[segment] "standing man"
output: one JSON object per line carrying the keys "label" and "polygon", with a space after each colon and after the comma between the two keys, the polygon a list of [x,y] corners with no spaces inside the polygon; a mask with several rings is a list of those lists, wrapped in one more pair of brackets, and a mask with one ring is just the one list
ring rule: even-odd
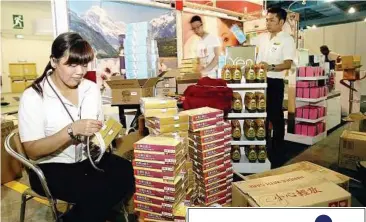
{"label": "standing man", "polygon": [[190,21],[191,27],[193,31],[196,35],[200,37],[197,47],[197,55],[200,59],[200,63],[201,65],[199,69],[201,73],[202,77],[207,76],[211,78],[217,78],[218,63],[220,52],[221,43],[219,38],[215,36],[204,31],[203,27],[203,23],[201,17],[196,15],[192,17]]}
{"label": "standing man", "polygon": [[269,129],[269,124],[271,123],[273,127],[273,133],[272,146],[269,152],[269,157],[272,163],[273,167],[278,167],[282,162],[284,151],[284,136],[285,130],[284,117],[282,108],[284,96],[284,83],[285,71],[291,68],[292,63],[295,58],[296,50],[294,39],[287,33],[282,30],[288,13],[282,8],[269,8],[266,20],[266,24],[268,32],[260,35],[250,43],[258,47],[257,63],[262,63],[266,69],[267,67],[267,81],[268,85],[267,92],[267,118],[266,122],[267,142],[269,142],[271,135]]}

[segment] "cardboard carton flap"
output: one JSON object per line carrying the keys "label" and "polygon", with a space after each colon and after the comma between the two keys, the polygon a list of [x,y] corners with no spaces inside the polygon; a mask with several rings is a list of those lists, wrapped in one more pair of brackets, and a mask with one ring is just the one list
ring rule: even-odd
{"label": "cardboard carton flap", "polygon": [[235,183],[241,192],[249,196],[251,200],[255,201],[257,205],[266,207],[305,206],[311,206],[318,203],[330,202],[333,200],[350,197],[350,194],[335,184],[327,181],[322,178],[317,177],[305,171],[296,171],[294,172],[273,176],[272,176]]}
{"label": "cardboard carton flap", "polygon": [[[262,207],[292,207],[301,206],[303,207],[314,206],[314,204],[325,203],[330,203],[333,201],[347,199],[350,197],[350,194],[346,191],[340,188],[336,185],[332,183],[325,182],[320,184],[301,186],[301,188],[294,188],[282,191],[268,193],[264,193],[252,194],[251,196],[258,205]],[[348,205],[342,206],[347,207]]]}
{"label": "cardboard carton flap", "polygon": [[111,80],[105,82],[113,89],[130,88],[139,88],[141,87],[138,81],[139,80],[134,79],[130,79],[128,80],[124,79],[120,76],[114,76],[116,77],[111,77]]}
{"label": "cardboard carton flap", "polygon": [[350,178],[349,177],[339,173],[310,162],[306,161],[301,161],[303,162],[300,162],[285,166],[268,171],[261,173],[251,175],[247,176],[249,180],[250,179],[253,179],[283,174],[291,172],[296,171],[302,170],[310,173],[315,176],[320,177],[322,177],[328,181],[340,184],[347,182]]}
{"label": "cardboard carton flap", "polygon": [[148,81],[144,82],[145,83],[141,85],[143,88],[154,87],[159,80],[159,78],[157,77],[153,78],[150,78],[146,80]]}
{"label": "cardboard carton flap", "polygon": [[366,141],[366,134],[365,132],[361,132],[353,131],[344,130],[341,136],[341,138],[347,139],[354,140]]}
{"label": "cardboard carton flap", "polygon": [[168,70],[162,77],[168,78],[172,78],[179,77],[180,75],[180,70],[178,69],[170,69],[172,70]]}

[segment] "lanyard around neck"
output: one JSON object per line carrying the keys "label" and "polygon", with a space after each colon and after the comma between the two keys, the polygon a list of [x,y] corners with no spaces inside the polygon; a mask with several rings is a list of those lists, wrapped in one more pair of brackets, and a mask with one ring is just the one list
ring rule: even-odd
{"label": "lanyard around neck", "polygon": [[53,87],[51,83],[49,82],[48,77],[49,76],[46,76],[46,80],[53,91],[63,106],[69,116],[72,121],[72,122],[76,122],[75,121],[71,114],[64,103],[61,98]]}

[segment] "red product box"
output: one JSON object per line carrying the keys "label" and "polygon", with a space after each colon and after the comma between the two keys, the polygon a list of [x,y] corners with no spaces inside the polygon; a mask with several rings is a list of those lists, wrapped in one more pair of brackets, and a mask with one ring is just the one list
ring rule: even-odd
{"label": "red product box", "polygon": [[[180,163],[184,161],[185,157],[183,155],[178,161],[177,159],[176,164],[172,165],[170,164],[168,165],[164,163],[166,162],[158,161],[145,160],[135,159],[132,162],[132,163],[134,167],[140,167],[150,169],[155,169],[159,170],[163,169],[163,168],[167,170],[171,169],[171,171],[175,170],[179,165]],[[169,167],[169,169],[166,168]]]}
{"label": "red product box", "polygon": [[303,98],[303,88],[297,88],[296,91],[296,96],[299,98]]}
{"label": "red product box", "polygon": [[155,189],[166,190],[173,192],[174,192],[180,189],[184,183],[186,179],[184,177],[177,175],[179,176],[176,176],[174,181],[173,182],[161,179],[144,177],[139,176],[135,176],[135,181],[136,185],[140,186],[147,187]]}
{"label": "red product box", "polygon": [[318,108],[313,106],[311,106],[309,110],[309,119],[314,119],[312,120],[319,118],[320,116],[318,114]]}
{"label": "red product box", "polygon": [[303,117],[301,118],[309,119],[309,115],[310,107],[308,106],[304,106],[302,107],[303,109],[302,115]]}
{"label": "red product box", "polygon": [[224,165],[219,165],[221,166],[215,166],[217,167],[204,171],[203,171],[199,169],[194,167],[193,169],[195,173],[196,173],[205,178],[214,176],[223,172],[226,172],[226,169]]}
{"label": "red product box", "polygon": [[161,170],[144,168],[140,167],[134,167],[134,175],[148,177],[158,178],[162,178],[165,180],[170,180],[174,181],[176,175],[184,169],[185,169],[185,164],[184,162],[177,168],[172,167],[166,166],[168,167],[163,167]]}
{"label": "red product box", "polygon": [[312,87],[314,88],[310,88],[310,98],[319,98],[320,96],[320,87]]}
{"label": "red product box", "polygon": [[189,136],[190,139],[198,144],[204,144],[220,140],[225,136],[223,132],[222,132],[220,133],[219,133],[207,136],[201,137],[203,136],[198,136],[194,134],[190,133]]}
{"label": "red product box", "polygon": [[[149,196],[137,193],[135,193],[134,198],[135,201],[149,204],[158,205],[160,206],[169,204],[170,205],[174,205],[174,203],[179,201],[182,197],[177,198],[177,200],[173,202],[166,201],[162,198],[152,197],[154,196]],[[184,193],[180,194],[183,195]]]}
{"label": "red product box", "polygon": [[302,133],[302,124],[298,123],[296,123],[295,126],[295,134],[301,135]]}
{"label": "red product box", "polygon": [[303,107],[299,107],[295,109],[297,110],[295,112],[297,113],[295,114],[297,118],[303,118]]}
{"label": "red product box", "polygon": [[222,157],[221,159],[213,160],[215,161],[205,164],[201,164],[200,162],[193,160],[192,163],[193,161],[193,166],[199,169],[204,171],[210,169],[219,165],[220,165],[224,164],[224,160]]}
{"label": "red product box", "polygon": [[215,149],[206,150],[202,151],[194,148],[194,147],[189,146],[189,152],[194,154],[201,158],[201,159],[208,158],[224,153],[225,149],[225,148],[222,144],[222,146],[214,148]]}
{"label": "red product box", "polygon": [[173,214],[174,209],[172,205],[170,204],[163,204],[163,206],[152,205],[150,204],[145,204],[141,202],[136,202],[134,203],[136,211],[150,212],[155,213],[159,213],[163,216],[167,217],[171,217],[175,216]]}
{"label": "red product box", "polygon": [[215,195],[216,194],[224,191],[228,191],[227,188],[227,184],[225,183],[221,183],[223,184],[217,184],[219,185],[209,190],[200,189],[199,191],[202,195],[206,196],[206,197]]}
{"label": "red product box", "polygon": [[189,130],[193,132],[197,132],[198,131],[206,128],[217,124],[224,121],[223,117],[219,117],[217,118],[209,119],[207,120],[194,122],[190,122],[189,126]]}
{"label": "red product box", "polygon": [[193,141],[189,139],[189,146],[193,147],[199,150],[204,150],[202,151],[212,149],[219,147],[224,146],[224,141],[225,140],[221,139],[217,141],[205,144],[199,144],[194,141]]}
{"label": "red product box", "polygon": [[207,164],[211,162],[215,161],[219,159],[224,159],[224,153],[219,154],[211,157],[209,158],[205,158],[203,159],[199,156],[193,153],[190,153],[189,156],[192,160],[196,161],[202,164]]}
{"label": "red product box", "polygon": [[196,136],[203,136],[201,137],[208,136],[214,134],[220,133],[222,132],[231,134],[231,125],[228,123],[224,121],[223,121],[214,126],[212,126],[207,129],[202,130],[195,132],[190,132],[190,134],[194,134]]}
{"label": "red product box", "polygon": [[323,133],[325,130],[325,126],[324,122],[318,122],[320,123],[316,123],[318,124],[316,125],[318,133]]}
{"label": "red product box", "polygon": [[211,190],[215,188],[224,184],[227,186],[231,185],[231,183],[228,179],[224,178],[224,179],[218,181],[214,183],[209,184],[205,184],[201,182],[203,181],[197,181],[197,185],[199,186],[199,189],[206,190]]}
{"label": "red product box", "polygon": [[225,190],[221,192],[216,194],[209,197],[198,196],[200,197],[198,198],[200,201],[202,203],[209,206],[210,205],[211,205],[215,203],[219,203],[217,202],[222,201],[226,203],[226,197],[227,191]]}
{"label": "red product box", "polygon": [[309,66],[307,67],[306,68],[306,77],[311,77],[315,76],[314,67]]}
{"label": "red product box", "polygon": [[223,118],[224,114],[225,113],[221,110],[207,107],[203,107],[201,108],[194,109],[192,110],[188,110],[181,112],[181,114],[185,114],[189,116],[189,121],[192,122],[200,121],[215,118]]}
{"label": "red product box", "polygon": [[221,173],[216,175],[212,177],[207,177],[205,178],[196,173],[194,173],[197,180],[200,180],[202,184],[208,185],[211,184],[215,183],[223,179],[227,179],[227,172],[223,172]]}
{"label": "red product box", "polygon": [[303,88],[303,96],[301,97],[306,98],[310,98],[310,88]]}
{"label": "red product box", "polygon": [[298,76],[301,77],[306,77],[306,67],[299,67],[298,72]]}
{"label": "red product box", "polygon": [[158,161],[162,161],[166,164],[173,165],[175,165],[177,160],[180,160],[183,155],[184,151],[183,153],[184,150],[182,150],[178,153],[171,153],[159,152],[145,151],[141,151],[135,150],[134,153],[134,155],[136,159],[147,160]]}

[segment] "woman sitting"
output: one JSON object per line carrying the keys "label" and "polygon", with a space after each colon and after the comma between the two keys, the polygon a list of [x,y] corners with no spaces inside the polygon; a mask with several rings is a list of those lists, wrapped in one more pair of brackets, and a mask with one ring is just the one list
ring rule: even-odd
{"label": "woman sitting", "polygon": [[[59,35],[54,41],[52,45],[50,60],[43,73],[22,95],[19,110],[19,127],[20,137],[28,157],[36,161],[43,172],[47,181],[48,186],[53,197],[75,204],[71,211],[65,215],[63,221],[92,222],[104,222],[111,209],[121,201],[128,201],[133,195],[135,188],[135,182],[132,165],[129,161],[112,154],[105,153],[97,166],[105,172],[100,172],[93,168],[84,151],[86,146],[82,139],[93,135],[100,130],[103,125],[104,116],[103,116],[100,90],[96,84],[83,78],[87,71],[88,64],[94,57],[92,47],[79,34],[70,32]],[[41,184],[36,174],[31,172],[29,176],[30,184],[33,190],[42,195],[44,194]]]}

